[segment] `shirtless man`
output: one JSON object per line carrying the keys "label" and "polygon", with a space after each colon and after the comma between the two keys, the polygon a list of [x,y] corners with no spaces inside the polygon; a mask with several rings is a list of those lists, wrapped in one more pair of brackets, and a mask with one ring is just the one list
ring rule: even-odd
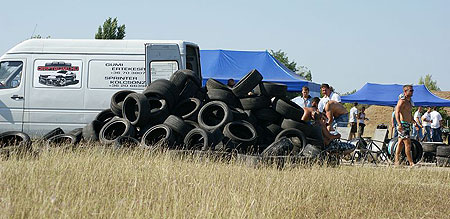
{"label": "shirtless man", "polygon": [[399,158],[404,145],[405,148],[405,153],[409,162],[410,166],[414,166],[411,153],[411,142],[410,137],[413,120],[412,115],[412,107],[411,98],[413,95],[413,89],[412,85],[403,85],[403,94],[400,99],[399,99],[395,109],[395,118],[397,122],[398,139],[398,143],[395,154],[395,164],[397,167],[400,163]]}
{"label": "shirtless man", "polygon": [[302,117],[302,120],[308,122],[314,119],[314,115],[319,112],[317,107],[320,100],[318,97],[313,97],[311,101],[311,107],[303,107],[304,113]]}
{"label": "shirtless man", "polygon": [[334,130],[334,126],[341,127],[347,127],[348,123],[348,112],[346,108],[341,104],[338,102],[333,100],[329,100],[326,104],[324,110],[325,113],[328,120],[326,125],[328,126],[328,130],[332,131]]}

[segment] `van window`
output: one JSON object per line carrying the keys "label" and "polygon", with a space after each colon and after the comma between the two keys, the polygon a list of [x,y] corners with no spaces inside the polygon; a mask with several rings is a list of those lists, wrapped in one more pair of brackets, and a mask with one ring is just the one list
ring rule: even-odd
{"label": "van window", "polygon": [[151,82],[152,82],[158,79],[169,79],[172,74],[176,71],[178,70],[178,62],[176,61],[151,61],[150,64],[150,72]]}
{"label": "van window", "polygon": [[34,67],[33,82],[33,86],[37,88],[81,88],[81,84],[82,60],[35,60]]}
{"label": "van window", "polygon": [[22,73],[23,66],[23,62],[19,61],[5,61],[0,63],[0,89],[5,89],[18,87],[20,85]]}
{"label": "van window", "polygon": [[186,48],[186,69],[189,69],[201,75],[200,65],[199,60],[199,54],[198,47],[191,46],[187,45]]}

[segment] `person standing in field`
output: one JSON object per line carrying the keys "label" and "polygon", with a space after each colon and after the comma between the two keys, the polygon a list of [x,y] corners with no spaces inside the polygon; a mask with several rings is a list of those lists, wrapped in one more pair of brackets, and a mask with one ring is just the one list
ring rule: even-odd
{"label": "person standing in field", "polygon": [[413,118],[415,123],[412,136],[413,135],[415,140],[420,141],[422,140],[422,127],[423,129],[422,121],[421,116],[422,118],[422,108],[420,105],[417,110],[414,114],[414,116]]}
{"label": "person standing in field", "polygon": [[432,110],[432,108],[430,107],[428,107],[427,111],[424,113],[421,119],[422,119],[422,123],[424,128],[424,136],[422,140],[422,141],[431,142],[431,119],[430,114]]}
{"label": "person standing in field", "polygon": [[399,99],[395,108],[395,118],[397,122],[398,140],[398,144],[395,153],[395,164],[396,166],[400,165],[400,155],[404,146],[406,156],[410,166],[414,166],[411,151],[411,127],[413,122],[412,113],[412,104],[411,99],[414,91],[412,85],[403,85],[403,96]]}
{"label": "person standing in field", "polygon": [[355,138],[356,137],[357,127],[357,119],[358,111],[357,107],[358,103],[356,102],[352,105],[355,105],[350,109],[349,116],[349,123],[351,127],[350,134],[350,140]]}
{"label": "person standing in field", "polygon": [[332,92],[332,91],[329,85],[324,83],[324,84],[321,85],[321,91],[323,95],[318,105],[318,108],[319,112],[324,112],[324,109],[326,105],[329,100],[332,100],[339,103],[341,102],[341,98],[338,93]]}
{"label": "person standing in field", "polygon": [[360,114],[359,112],[358,115],[358,121],[359,125],[358,134],[358,138],[361,138],[364,132],[365,124],[365,120],[368,120],[368,118],[366,118],[365,111],[365,107],[363,107],[362,106]]}
{"label": "person standing in field", "polygon": [[307,107],[311,107],[311,102],[312,98],[309,94],[309,88],[307,86],[303,86],[302,89],[302,95],[294,98],[291,101],[295,103],[301,107],[303,108]]}
{"label": "person standing in field", "polygon": [[396,138],[398,137],[397,126],[397,122],[395,118],[395,108],[394,106],[393,111],[391,117],[391,131],[392,135],[391,136],[392,138]]}
{"label": "person standing in field", "polygon": [[432,107],[433,111],[430,113],[431,123],[431,129],[432,141],[435,142],[442,142],[442,136],[441,127],[443,122],[441,114],[437,111],[436,112],[437,107]]}

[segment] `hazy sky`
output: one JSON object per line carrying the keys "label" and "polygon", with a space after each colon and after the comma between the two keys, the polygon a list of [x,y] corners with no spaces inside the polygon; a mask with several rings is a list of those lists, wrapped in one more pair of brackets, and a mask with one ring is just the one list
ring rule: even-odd
{"label": "hazy sky", "polygon": [[126,24],[126,39],[181,39],[198,43],[201,49],[259,50],[281,49],[286,52],[290,58],[300,65],[307,66],[312,72],[314,81],[318,83],[330,83],[339,93],[361,88],[366,82],[381,83],[417,83],[420,77],[431,73],[441,90],[450,90],[450,1],[425,0],[343,1],[334,0],[294,1],[237,1],[233,0],[223,1],[131,1],[83,1],[54,1],[40,0],[38,1],[2,1],[2,9],[0,13],[1,34],[0,39],[0,54],[4,53],[16,44],[31,37],[36,26],[35,34],[57,38],[93,39],[98,27],[108,17],[117,17],[120,24]]}

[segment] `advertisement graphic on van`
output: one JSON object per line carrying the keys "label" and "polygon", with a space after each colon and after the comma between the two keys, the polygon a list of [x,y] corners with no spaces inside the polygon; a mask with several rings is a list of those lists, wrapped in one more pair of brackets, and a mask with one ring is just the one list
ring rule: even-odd
{"label": "advertisement graphic on van", "polygon": [[54,61],[40,60],[36,60],[35,65],[35,70],[34,74],[35,82],[35,87],[71,87],[80,88],[80,71],[81,61]]}
{"label": "advertisement graphic on van", "polygon": [[106,88],[119,89],[143,89],[146,87],[145,66],[145,61],[135,61],[113,60],[91,60],[88,65],[89,74],[88,79],[88,87],[102,89]]}

